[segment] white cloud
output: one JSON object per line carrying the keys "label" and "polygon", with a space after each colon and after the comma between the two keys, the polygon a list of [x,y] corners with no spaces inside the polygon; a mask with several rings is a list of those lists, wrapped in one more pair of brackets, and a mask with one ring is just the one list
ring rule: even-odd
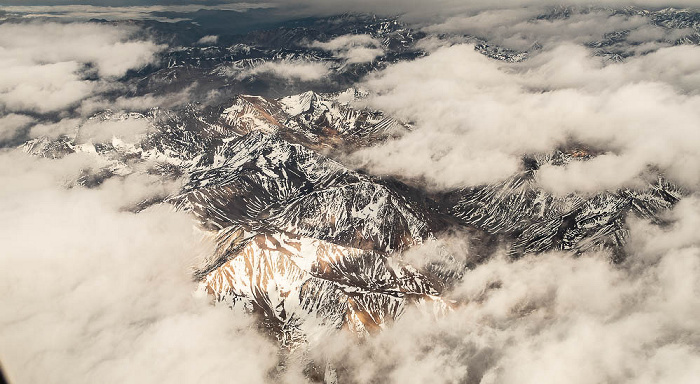
{"label": "white cloud", "polygon": [[0,81],[0,106],[9,111],[33,111],[42,113],[61,110],[74,104],[95,91],[95,85],[93,81],[84,81],[78,73],[81,67],[77,62],[70,62],[45,64],[23,63],[4,63],[3,70],[6,75]]}
{"label": "white cloud", "polygon": [[[672,213],[673,226],[665,229],[640,222],[634,223],[631,234],[633,241],[629,259],[621,265],[610,264],[605,254],[587,254],[578,258],[556,253],[529,256],[515,261],[497,257],[467,272],[455,290],[448,295],[454,306],[444,317],[410,308],[405,315],[381,333],[358,344],[341,338],[330,341],[316,353],[335,362],[340,369],[358,382],[417,383],[563,383],[589,384],[602,382],[625,383],[648,383],[652,382],[693,383],[700,372],[700,353],[696,348],[700,340],[700,324],[696,320],[700,312],[700,300],[696,292],[700,287],[700,237],[695,229],[700,221],[700,202],[695,196],[680,203]],[[432,248],[424,256],[431,257]]]}
{"label": "white cloud", "polygon": [[244,71],[237,75],[238,78],[247,78],[265,74],[292,81],[300,81],[305,82],[319,80],[327,77],[330,73],[330,68],[326,63],[318,62],[290,61],[278,61],[276,62],[266,62]]}
{"label": "white cloud", "polygon": [[335,15],[347,12],[375,13],[385,15],[401,15],[405,20],[422,22],[433,21],[456,15],[495,9],[509,9],[527,7],[550,7],[566,5],[586,7],[593,6],[621,7],[630,6],[635,6],[655,8],[672,7],[680,7],[697,8],[698,4],[696,0],[570,0],[566,1],[554,0],[503,0],[496,2],[489,0],[473,0],[469,1],[457,0],[436,0],[428,2],[397,0],[383,0],[379,1],[367,0],[346,1],[342,0],[298,0],[293,2],[277,1],[278,7],[297,14]]}
{"label": "white cloud", "polygon": [[329,41],[325,42],[316,41],[310,44],[310,46],[320,48],[329,51],[337,51],[346,50],[353,47],[381,47],[381,42],[369,35],[356,35],[350,34],[337,37]]}
{"label": "white cloud", "polygon": [[227,381],[233,379],[253,383],[267,382],[268,370],[276,365],[276,347],[255,331],[249,317],[222,307],[212,307],[206,297],[193,296],[196,286],[191,277],[190,268],[203,255],[211,251],[211,246],[195,231],[190,217],[163,207],[154,207],[138,214],[121,211],[120,206],[159,192],[140,177],[109,181],[97,189],[63,188],[62,184],[76,177],[81,170],[93,164],[88,156],[70,155],[61,160],[38,159],[14,151],[0,153],[0,204],[3,251],[0,255],[0,296],[4,298],[0,314],[0,358],[10,381],[29,383],[124,383]]}
{"label": "white cloud", "polygon": [[114,77],[123,76],[127,70],[140,67],[153,62],[155,53],[162,48],[149,41],[136,41],[131,39],[136,30],[128,27],[115,27],[107,25],[83,23],[62,24],[58,23],[23,23],[19,24],[0,24],[0,43],[4,50],[4,60],[22,63],[90,63],[95,65],[99,76]]}
{"label": "white cloud", "polygon": [[174,22],[190,20],[186,17],[163,17],[153,15],[159,13],[169,13],[184,14],[202,11],[227,11],[244,12],[250,9],[261,8],[267,8],[273,5],[266,3],[247,3],[239,2],[214,5],[197,4],[175,5],[124,6],[76,5],[58,5],[46,6],[42,5],[26,6],[5,6],[0,9],[13,14],[18,14],[28,17],[37,17],[61,18],[75,20],[101,19],[108,20],[139,20],[150,19],[165,22]]}
{"label": "white cloud", "polygon": [[77,23],[66,24],[38,23],[0,24],[0,69],[4,74],[0,80],[0,107],[10,111],[32,111],[42,113],[58,111],[74,105],[83,99],[106,87],[101,81],[87,80],[86,73],[91,72],[107,81],[123,76],[129,69],[136,69],[155,62],[157,52],[164,48],[150,41],[134,40],[133,36],[136,30],[132,28],[97,24]]}
{"label": "white cloud", "polygon": [[11,140],[17,136],[21,130],[29,126],[35,120],[29,116],[16,114],[11,114],[4,116],[0,116],[0,144],[4,143],[3,142]]}
{"label": "white cloud", "polygon": [[334,52],[337,57],[345,59],[347,63],[361,63],[370,62],[379,57],[385,55],[379,40],[369,35],[356,35],[350,34],[337,37],[326,42],[315,41],[310,44],[311,47],[319,48],[328,51]]}
{"label": "white cloud", "polygon": [[659,40],[664,40],[672,42],[676,41],[676,40],[691,34],[694,30],[692,28],[674,29],[665,29],[657,26],[649,25],[645,25],[633,30],[632,30],[626,38],[627,41],[634,43],[644,43]]}
{"label": "white cloud", "polygon": [[126,117],[126,118],[115,120],[111,119],[107,120],[91,119],[82,124],[79,129],[77,139],[78,141],[91,140],[95,142],[103,142],[108,141],[115,137],[122,139],[128,142],[136,142],[137,138],[152,130],[152,124],[147,118],[140,118]]}
{"label": "white cloud", "polygon": [[215,44],[218,40],[218,36],[216,35],[207,35],[198,40],[197,44],[204,45],[211,45]]}
{"label": "white cloud", "polygon": [[353,157],[356,164],[366,166],[375,172],[425,180],[439,188],[456,188],[501,180],[519,168],[521,155],[549,151],[572,140],[608,152],[606,156],[562,169],[544,168],[540,174],[545,186],[559,192],[604,190],[634,183],[637,176],[652,166],[658,167],[677,181],[691,187],[700,184],[700,137],[697,133],[697,122],[700,118],[699,68],[691,58],[700,54],[700,48],[692,46],[662,48],[658,52],[621,63],[605,65],[583,47],[564,44],[520,64],[508,64],[486,58],[467,45],[457,45],[440,49],[425,58],[392,66],[368,80],[366,86],[378,95],[368,100],[372,107],[384,110],[404,120],[415,122],[416,129],[400,138],[375,147],[358,151]]}
{"label": "white cloud", "polygon": [[518,50],[528,50],[536,43],[544,46],[565,41],[580,43],[601,40],[606,33],[621,30],[634,29],[648,24],[648,19],[640,16],[612,15],[610,11],[599,10],[586,13],[575,13],[564,19],[534,19],[538,15],[546,12],[541,8],[517,8],[509,9],[488,10],[471,15],[459,15],[450,17],[441,23],[428,25],[425,30],[432,33],[453,33],[468,34],[488,40],[490,44],[496,44],[506,48]]}
{"label": "white cloud", "polygon": [[136,115],[136,116],[125,115],[108,118],[94,118],[85,120],[78,118],[68,118],[52,123],[40,123],[31,127],[29,134],[29,138],[45,137],[54,139],[64,135],[73,139],[78,144],[90,142],[95,143],[101,143],[111,141],[114,137],[130,143],[134,143],[145,134],[153,130],[153,125],[151,121],[144,117]]}
{"label": "white cloud", "polygon": [[107,109],[114,111],[146,111],[150,109],[158,107],[163,108],[171,108],[179,106],[189,102],[193,100],[192,89],[192,85],[180,91],[167,93],[155,94],[151,93],[140,96],[119,96],[115,99],[109,99],[99,95],[88,98],[81,102],[78,111],[81,116],[90,116],[97,112],[103,111]]}
{"label": "white cloud", "polygon": [[56,122],[45,122],[37,124],[31,127],[29,136],[30,138],[45,137],[53,139],[57,138],[60,136],[65,135],[73,138],[77,133],[81,120],[77,118],[67,118]]}

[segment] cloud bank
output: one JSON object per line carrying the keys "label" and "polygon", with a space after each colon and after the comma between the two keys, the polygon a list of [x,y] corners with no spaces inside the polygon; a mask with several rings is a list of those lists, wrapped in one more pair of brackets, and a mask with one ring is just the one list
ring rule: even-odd
{"label": "cloud bank", "polygon": [[332,15],[347,12],[374,13],[386,15],[394,15],[401,14],[406,20],[417,21],[434,21],[457,15],[462,15],[486,10],[501,9],[516,9],[526,7],[539,7],[574,6],[587,7],[591,6],[620,8],[630,6],[646,7],[651,8],[681,7],[698,8],[698,3],[693,0],[675,0],[671,1],[659,0],[571,0],[564,2],[553,0],[505,0],[497,2],[486,0],[461,1],[457,0],[439,0],[428,2],[396,0],[384,0],[380,1],[362,0],[350,2],[339,0],[301,0],[292,2],[276,2],[277,6],[290,12],[295,12],[299,14]]}
{"label": "cloud bank", "polygon": [[182,381],[191,382],[210,380],[218,382],[233,380],[255,383],[265,382],[267,373],[276,363],[275,347],[255,331],[248,316],[210,305],[206,297],[193,296],[197,287],[190,276],[190,267],[212,247],[194,230],[191,218],[164,207],[154,207],[138,214],[122,211],[121,206],[145,198],[159,191],[139,177],[111,180],[97,189],[63,188],[64,183],[73,179],[94,161],[84,155],[70,155],[61,160],[36,159],[15,151],[0,153],[2,232],[3,251],[0,260],[0,294],[4,301],[0,313],[0,357],[11,382],[28,383],[102,382],[106,383]]}
{"label": "cloud bank", "polygon": [[[249,315],[210,305],[207,295],[197,295],[197,285],[192,279],[192,266],[213,250],[211,242],[193,226],[192,218],[165,206],[155,206],[136,214],[131,212],[136,204],[176,192],[179,184],[144,173],[113,177],[92,190],[77,185],[76,180],[87,172],[98,172],[109,165],[92,151],[70,154],[59,160],[32,157],[16,149],[0,149],[0,240],[3,245],[0,254],[0,360],[10,382],[25,383],[123,383],[226,381],[233,379],[253,383],[269,382],[268,374],[277,364],[277,347],[257,331]],[[83,23],[36,23],[0,24],[0,67],[4,73],[0,85],[0,144],[11,143],[18,138],[71,136],[77,144],[109,142],[114,135],[130,143],[152,128],[147,120],[131,114],[119,119],[73,117],[72,109],[80,104],[89,109],[107,102],[98,93],[113,86],[126,72],[155,62],[156,55],[162,48],[149,41],[134,39],[135,28]],[[108,107],[128,107],[134,99],[118,99]],[[57,113],[59,120],[29,116],[34,113]]]}
{"label": "cloud bank", "polygon": [[515,261],[497,257],[467,272],[451,296],[455,307],[445,316],[437,319],[419,308],[410,310],[394,324],[359,346],[352,348],[342,341],[326,343],[319,353],[331,357],[340,372],[358,383],[382,382],[397,383],[578,383],[692,383],[700,373],[699,328],[700,301],[696,295],[700,285],[700,238],[694,229],[700,219],[700,200],[693,196],[678,205],[669,216],[674,225],[664,229],[637,221],[632,225],[632,256],[621,266],[610,265],[607,255],[588,254],[578,258],[556,253],[531,256]]}
{"label": "cloud bank", "polygon": [[541,171],[541,180],[547,188],[559,193],[584,192],[612,189],[631,184],[650,167],[657,167],[682,184],[695,187],[699,184],[700,142],[697,126],[700,110],[700,97],[697,93],[700,68],[692,58],[700,54],[700,48],[692,46],[662,48],[652,54],[636,57],[622,63],[606,64],[583,46],[564,43],[521,63],[509,64],[484,57],[470,45],[446,46],[419,60],[397,64],[373,76],[365,85],[377,95],[370,100],[370,105],[416,124],[417,129],[397,140],[357,152],[354,160],[376,172],[427,180],[438,188],[458,188],[498,181],[518,171],[523,154],[547,153],[567,143],[574,142],[605,151],[603,155],[586,162],[578,162],[567,168],[546,168]]}
{"label": "cloud bank", "polygon": [[[414,124],[415,130],[397,139],[353,154],[350,160],[376,173],[426,180],[437,189],[453,189],[500,180],[519,170],[523,154],[544,153],[571,142],[600,149],[600,157],[562,167],[545,166],[538,173],[539,182],[554,193],[593,192],[635,184],[648,169],[658,170],[695,192],[700,184],[700,48],[671,45],[688,31],[659,29],[634,18],[595,13],[550,23],[528,21],[532,14],[524,9],[474,11],[491,3],[446,1],[438,3],[386,2],[375,6],[417,14],[420,10],[443,12],[441,21],[423,30],[473,34],[515,49],[528,49],[535,40],[543,44],[523,63],[506,63],[485,57],[471,44],[433,37],[427,57],[393,65],[370,77],[363,85],[375,93],[365,103]],[[116,177],[91,190],[74,185],[83,170],[99,170],[103,164],[86,152],[51,161],[30,157],[13,149],[0,151],[0,242],[3,246],[0,258],[0,359],[13,382],[247,382],[306,382],[293,358],[282,369],[278,347],[255,330],[252,318],[229,308],[211,306],[191,280],[191,269],[213,246],[195,229],[191,218],[159,205],[134,215],[128,209],[141,201],[171,193],[176,187],[144,173]],[[377,336],[359,341],[341,333],[307,352],[319,361],[328,361],[342,380],[360,383],[600,383],[694,383],[700,375],[700,299],[700,235],[700,197],[695,193],[681,201],[668,216],[665,228],[639,220],[630,224],[629,258],[621,265],[612,265],[605,253],[588,253],[577,258],[558,253],[535,255],[514,261],[498,256],[467,271],[448,296],[451,310],[442,317],[415,307]],[[149,41],[134,40],[134,30],[103,24],[0,24],[0,67],[7,75],[0,80],[0,142],[13,140],[26,131],[30,137],[76,135],[78,143],[109,141],[114,134],[133,139],[151,128],[144,120],[103,121],[69,117],[71,109],[80,105],[86,114],[108,107],[127,108],[170,101],[156,97],[101,99],[98,94],[131,69],[154,63],[160,47]],[[607,63],[582,44],[619,28],[634,29],[625,39],[645,46],[621,63]],[[442,260],[444,253],[463,263],[474,261],[467,240],[459,234],[411,250],[403,257],[417,265]],[[324,63],[272,62],[247,70],[242,77],[272,76],[291,81],[316,81],[331,71]],[[382,45],[366,35],[313,43],[351,61]],[[38,122],[32,113],[58,113],[59,122]],[[500,5],[542,5],[535,1],[511,1]],[[337,6],[338,2],[313,3],[319,9]]]}
{"label": "cloud bank", "polygon": [[150,41],[136,40],[134,36],[135,28],[83,23],[60,24],[56,23],[0,23],[0,69],[4,74],[0,80],[0,110],[15,112],[25,111],[43,113],[61,111],[108,86],[105,82],[125,75],[128,70],[137,69],[155,62],[157,53],[164,48]]}

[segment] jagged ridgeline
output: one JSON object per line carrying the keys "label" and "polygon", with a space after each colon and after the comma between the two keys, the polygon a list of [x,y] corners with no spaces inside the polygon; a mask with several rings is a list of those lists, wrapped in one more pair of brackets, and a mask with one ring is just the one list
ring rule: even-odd
{"label": "jagged ridgeline", "polygon": [[102,179],[131,173],[136,163],[149,163],[149,172],[168,178],[182,177],[186,181],[179,192],[158,201],[145,201],[132,209],[138,210],[155,203],[169,203],[179,210],[191,212],[216,241],[217,249],[195,273],[195,277],[216,301],[242,307],[260,316],[261,322],[285,347],[293,348],[306,344],[310,332],[324,332],[344,328],[362,336],[375,332],[401,315],[407,305],[427,306],[434,314],[449,310],[449,302],[441,298],[453,281],[472,265],[459,258],[447,258],[418,267],[405,263],[401,252],[457,229],[469,233],[471,262],[489,257],[495,251],[505,249],[512,258],[558,249],[576,254],[595,249],[610,251],[613,261],[623,260],[628,218],[632,216],[660,222],[660,214],[680,199],[684,192],[660,177],[641,190],[624,189],[587,196],[553,196],[537,185],[535,175],[542,164],[561,166],[574,161],[584,161],[596,155],[584,148],[574,147],[524,158],[522,171],[499,183],[435,194],[390,178],[381,178],[352,170],[320,151],[345,150],[378,143],[411,127],[377,111],[353,108],[349,103],[367,94],[354,89],[332,94],[305,93],[278,99],[241,95],[223,105],[202,107],[192,105],[180,111],[153,110],[147,115],[102,113],[93,120],[148,119],[155,128],[139,142],[130,144],[115,140],[110,143],[78,145],[65,137],[59,140],[35,139],[24,146],[30,153],[55,158],[74,151],[90,152],[105,159],[109,165],[80,179],[85,186],[99,185]]}
{"label": "jagged ridgeline", "polygon": [[[258,316],[261,325],[286,348],[296,349],[322,334],[344,329],[362,337],[377,332],[402,315],[408,306],[420,306],[437,315],[451,309],[447,294],[455,281],[475,263],[503,250],[512,258],[556,250],[577,254],[595,249],[610,253],[612,262],[624,261],[629,219],[640,218],[662,225],[664,214],[686,193],[658,173],[645,186],[587,195],[553,196],[538,184],[536,175],[541,166],[562,166],[596,157],[595,149],[572,144],[549,153],[528,154],[519,172],[498,183],[438,193],[426,190],[420,183],[373,175],[347,167],[335,155],[378,144],[411,130],[413,126],[378,111],[354,107],[368,92],[347,87],[371,72],[402,60],[410,60],[425,54],[416,43],[426,36],[390,18],[348,15],[308,21],[222,38],[219,45],[208,47],[175,47],[165,53],[163,68],[147,68],[124,79],[137,95],[165,93],[191,87],[193,96],[220,89],[220,96],[203,104],[192,104],[176,109],[153,109],[145,113],[120,114],[107,111],[93,116],[92,121],[144,120],[153,130],[136,141],[82,142],[71,137],[33,139],[22,146],[30,154],[54,158],[81,151],[101,158],[105,167],[85,172],[77,182],[87,187],[95,187],[107,179],[144,171],[169,180],[184,180],[178,192],[126,207],[137,212],[153,204],[167,204],[191,214],[216,243],[216,251],[195,269],[194,277],[218,304],[240,307]],[[331,71],[328,79],[312,84],[315,91],[295,92],[309,83],[283,84],[261,75],[251,80],[241,79],[237,74],[271,61],[306,61],[326,63]],[[380,40],[385,54],[372,62],[350,65],[308,44],[348,34],[366,34]],[[405,260],[404,251],[457,231],[468,237],[470,257],[431,257],[429,262],[413,265]],[[643,11],[631,8],[609,12],[641,16],[664,28],[689,28],[696,31],[668,44],[697,44],[700,40],[700,16],[679,10]],[[541,47],[534,45],[528,51],[514,51],[496,46],[477,36],[460,36],[478,51],[496,60],[519,62]],[[624,60],[626,31],[619,31],[587,44],[595,53],[611,60]],[[575,8],[558,8],[539,17],[551,20],[570,17]]]}
{"label": "jagged ridgeline", "polygon": [[[478,52],[497,60],[508,62],[520,62],[541,50],[542,46],[535,40],[525,49],[517,50],[501,46],[484,36],[466,34],[433,36],[401,22],[398,18],[351,14],[322,18],[271,22],[270,15],[266,14],[258,20],[258,29],[236,27],[250,24],[250,20],[242,23],[231,22],[210,30],[207,25],[158,23],[153,21],[135,22],[142,24],[149,36],[172,47],[163,54],[161,66],[152,66],[130,73],[125,80],[136,95],[158,94],[186,89],[203,99],[213,91],[228,96],[243,93],[275,98],[313,89],[320,92],[337,92],[351,87],[368,74],[394,63],[414,59],[427,54],[422,43],[428,38],[454,38],[458,41],[473,44]],[[700,40],[700,15],[696,12],[679,9],[648,10],[632,7],[617,9],[598,7],[556,7],[530,18],[534,22],[562,20],[595,12],[612,16],[645,18],[649,24],[670,31],[685,31],[677,37],[663,38],[666,45],[699,44]],[[369,35],[380,42],[384,54],[371,61],[359,63],[350,63],[332,53],[311,45],[314,41],[326,42],[342,35]],[[328,76],[315,81],[283,82],[270,74],[259,73],[249,78],[240,78],[241,73],[271,62],[280,63],[322,63],[330,69]],[[632,31],[623,28],[584,42],[594,54],[610,61],[621,61],[638,51],[641,43],[626,39]],[[202,46],[195,44],[199,38],[212,33],[220,36],[217,44]]]}

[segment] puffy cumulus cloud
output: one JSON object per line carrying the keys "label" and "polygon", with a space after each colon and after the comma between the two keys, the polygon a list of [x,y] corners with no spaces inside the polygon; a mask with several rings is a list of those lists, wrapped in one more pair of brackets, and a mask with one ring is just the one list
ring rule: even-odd
{"label": "puffy cumulus cloud", "polygon": [[498,181],[518,170],[523,154],[549,152],[570,142],[576,142],[604,151],[603,155],[591,161],[576,163],[564,168],[544,167],[539,174],[545,187],[560,193],[611,189],[635,183],[638,176],[653,167],[659,168],[677,181],[691,187],[700,184],[700,136],[696,127],[700,117],[700,97],[697,93],[700,68],[692,57],[700,54],[700,48],[693,46],[663,48],[655,53],[634,58],[622,63],[605,64],[582,46],[563,44],[521,63],[511,64],[489,59],[474,51],[473,46],[461,44],[437,49],[427,57],[394,65],[372,77],[365,85],[377,95],[368,100],[371,106],[388,112],[404,120],[415,122],[416,129],[398,139],[356,152],[351,160],[376,172],[426,180],[437,188],[456,188]]}
{"label": "puffy cumulus cloud", "polygon": [[[426,26],[425,30],[432,33],[452,33],[467,34],[488,40],[491,44],[496,44],[506,48],[518,50],[529,50],[534,44],[547,45],[564,41],[582,43],[601,40],[607,33],[624,30],[634,30],[638,28],[648,26],[648,19],[641,16],[617,15],[608,10],[596,10],[584,13],[575,13],[566,18],[548,19],[537,19],[536,16],[547,13],[545,8],[530,8],[504,9],[480,11],[475,14],[460,15],[449,17],[443,22]],[[671,33],[664,33],[657,39],[672,38]]]}
{"label": "puffy cumulus cloud", "polygon": [[530,256],[515,261],[497,257],[467,272],[460,283],[448,296],[453,302],[452,309],[444,316],[435,319],[434,314],[411,308],[395,323],[377,335],[358,344],[348,340],[334,340],[316,353],[333,361],[340,375],[346,375],[361,383],[379,382],[398,383],[578,383],[693,383],[700,373],[700,323],[696,320],[700,312],[700,237],[695,229],[700,221],[700,199],[695,196],[680,202],[669,216],[673,225],[663,228],[643,222],[634,222],[631,228],[630,257],[621,265],[610,264],[607,255],[589,253],[577,258],[555,253]]}
{"label": "puffy cumulus cloud", "polygon": [[364,34],[358,35],[349,34],[337,37],[326,42],[316,41],[310,44],[310,46],[320,48],[329,51],[337,51],[346,50],[353,47],[381,47],[381,42],[369,35]]}
{"label": "puffy cumulus cloud", "polygon": [[293,61],[277,61],[275,62],[266,62],[241,72],[236,75],[237,78],[242,79],[263,75],[269,75],[290,81],[296,81],[307,82],[320,80],[328,76],[331,72],[329,64],[321,62]]}
{"label": "puffy cumulus cloud", "polygon": [[437,239],[429,239],[419,245],[409,248],[401,254],[401,260],[420,270],[437,271],[445,280],[440,282],[448,286],[456,279],[460,277],[469,266],[478,264],[485,257],[472,249],[476,244],[469,234],[463,231],[455,230],[446,233],[442,233]]}
{"label": "puffy cumulus cloud", "polygon": [[581,46],[565,43],[534,57],[521,65],[512,66],[515,71],[528,72],[521,76],[522,84],[530,88],[538,88],[545,90],[576,88],[595,94],[607,90],[618,89],[628,85],[647,83],[652,86],[669,87],[681,96],[697,94],[700,90],[700,65],[696,61],[700,54],[697,46],[685,45],[664,48],[645,55],[633,57],[621,63],[606,64]]}
{"label": "puffy cumulus cloud", "polygon": [[211,45],[215,44],[218,40],[218,36],[216,35],[208,35],[203,37],[198,40],[197,44],[204,45]]}
{"label": "puffy cumulus cloud", "polygon": [[19,135],[21,131],[26,128],[35,121],[33,118],[25,115],[17,114],[11,114],[4,116],[0,116],[0,145],[9,141],[13,139]]}
{"label": "puffy cumulus cloud", "polygon": [[2,250],[0,254],[0,296],[4,299],[0,314],[0,358],[10,381],[28,383],[101,382],[105,383],[200,382],[204,381],[223,382],[231,380],[254,383],[266,382],[269,370],[277,364],[276,347],[256,332],[248,317],[221,307],[210,306],[207,298],[194,295],[196,284],[192,281],[190,268],[203,255],[211,251],[211,247],[193,227],[191,218],[162,206],[152,207],[136,215],[119,208],[159,191],[140,176],[111,180],[94,189],[64,188],[65,184],[79,175],[83,168],[95,165],[89,155],[70,155],[61,160],[31,158],[17,150],[0,153],[0,199]]}
{"label": "puffy cumulus cloud", "polygon": [[0,103],[5,110],[14,111],[26,111],[43,113],[62,110],[74,104],[95,91],[95,84],[91,81],[84,81],[78,72],[82,67],[75,62],[44,64],[15,64],[6,61],[3,69],[6,74],[0,81]]}
{"label": "puffy cumulus cloud", "polygon": [[351,64],[358,63],[365,63],[374,61],[377,58],[384,55],[384,50],[377,48],[359,47],[355,47],[347,50],[348,51],[339,52],[338,56],[346,60],[346,62]]}
{"label": "puffy cumulus cloud", "polygon": [[[399,174],[408,177],[425,177],[431,182],[450,187],[462,185],[476,184],[499,179],[511,174],[518,168],[518,160],[501,147],[501,141],[508,139],[507,132],[513,128],[499,122],[504,115],[501,111],[510,106],[511,102],[519,96],[518,87],[509,79],[511,75],[499,70],[498,64],[487,59],[474,51],[472,46],[462,45],[438,50],[426,58],[392,66],[367,82],[366,86],[378,95],[370,98],[370,104],[404,120],[414,122],[417,129],[397,140],[392,140],[379,146],[359,151],[353,156],[376,172]],[[518,150],[521,145],[514,143],[512,150]],[[488,95],[488,89],[493,89],[496,95]],[[535,142],[536,145],[547,146],[546,142]],[[520,127],[523,133],[527,131],[524,124]]]}
{"label": "puffy cumulus cloud", "polygon": [[[124,76],[129,69],[137,69],[155,62],[157,52],[164,48],[150,41],[139,40],[134,37],[137,30],[133,28],[87,23],[8,23],[0,24],[0,69],[4,74],[0,80],[0,108],[10,111],[27,111],[43,113],[60,111],[76,104],[81,100],[108,87],[105,82]],[[102,80],[93,80],[96,76]]]}
{"label": "puffy cumulus cloud", "polygon": [[80,23],[63,24],[57,23],[27,23],[13,24],[5,23],[0,26],[1,37],[0,43],[4,49],[5,60],[13,59],[19,63],[68,63],[73,62],[94,64],[98,75],[109,77],[123,76],[127,70],[140,67],[153,62],[155,53],[162,48],[149,41],[132,41],[135,30],[130,28],[106,26],[98,24]]}
{"label": "puffy cumulus cloud", "polygon": [[319,48],[324,50],[333,52],[338,57],[344,59],[348,63],[364,63],[372,61],[384,54],[381,43],[379,40],[369,35],[354,35],[350,34],[337,37],[326,42],[315,41],[310,44],[311,47]]}
{"label": "puffy cumulus cloud", "polygon": [[73,137],[77,134],[78,128],[82,120],[78,118],[67,118],[56,122],[44,122],[33,125],[30,130],[28,137],[31,138],[46,137],[50,139],[54,139],[64,135],[71,137]]}

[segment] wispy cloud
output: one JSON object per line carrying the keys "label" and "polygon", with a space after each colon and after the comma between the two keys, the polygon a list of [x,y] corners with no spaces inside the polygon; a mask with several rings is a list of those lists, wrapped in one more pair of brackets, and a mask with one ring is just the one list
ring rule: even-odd
{"label": "wispy cloud", "polygon": [[[200,4],[170,5],[124,6],[80,5],[46,5],[24,6],[18,5],[0,6],[0,9],[12,14],[16,14],[31,18],[42,17],[81,20],[97,19],[118,20],[131,20],[153,19],[174,22],[187,20],[186,14],[201,11],[227,11],[244,12],[250,9],[268,8],[274,5],[266,2],[255,3],[247,3],[241,2],[212,5]],[[158,13],[167,13],[182,14],[182,17],[169,17],[157,16]]]}
{"label": "wispy cloud", "polygon": [[331,70],[329,65],[325,63],[299,60],[294,61],[290,60],[283,61],[265,62],[236,74],[237,77],[241,79],[254,77],[265,74],[290,81],[300,81],[305,82],[321,80],[329,75]]}
{"label": "wispy cloud", "polygon": [[332,52],[338,57],[345,60],[348,63],[359,63],[372,62],[378,57],[383,56],[384,52],[380,41],[369,35],[344,35],[325,42],[317,41],[312,42],[310,46]]}

